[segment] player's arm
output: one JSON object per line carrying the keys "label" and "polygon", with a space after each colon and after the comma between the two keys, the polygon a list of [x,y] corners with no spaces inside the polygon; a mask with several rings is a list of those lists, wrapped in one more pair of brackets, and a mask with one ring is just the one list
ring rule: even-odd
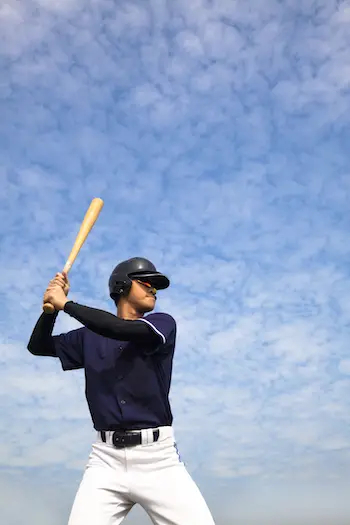
{"label": "player's arm", "polygon": [[147,344],[155,344],[163,342],[161,335],[156,332],[146,323],[140,320],[128,320],[122,319],[108,312],[99,309],[93,308],[76,303],[72,301],[67,301],[64,306],[63,311],[84,325],[85,327],[98,334],[109,338],[123,341],[140,342]]}
{"label": "player's arm", "polygon": [[[58,315],[58,311],[56,311],[52,314],[47,314],[43,313],[39,318],[32,332],[27,348],[33,355],[40,356],[56,356],[56,351],[54,343],[55,339],[52,333]],[[65,298],[68,294],[70,286],[67,276],[60,273],[57,273],[55,277],[50,281],[44,295],[43,303],[47,302],[48,295],[53,288],[59,286]]]}
{"label": "player's arm", "polygon": [[32,355],[41,356],[56,356],[54,341],[52,334],[55,322],[57,318],[58,312],[53,313],[55,314],[47,314],[43,313],[39,318],[34,328],[29,341],[27,348]]}
{"label": "player's arm", "polygon": [[[66,313],[77,320],[87,328],[97,334],[113,339],[141,343],[146,346],[157,347],[166,343],[167,338],[164,332],[163,324],[165,319],[163,314],[160,329],[155,324],[143,319],[135,320],[128,320],[122,319],[108,312],[98,309],[82,305],[68,300],[61,286],[54,285],[49,290],[46,299],[46,301],[53,305],[57,311],[63,310]],[[166,326],[165,331],[170,333],[173,327]],[[165,325],[170,325],[167,321]]]}

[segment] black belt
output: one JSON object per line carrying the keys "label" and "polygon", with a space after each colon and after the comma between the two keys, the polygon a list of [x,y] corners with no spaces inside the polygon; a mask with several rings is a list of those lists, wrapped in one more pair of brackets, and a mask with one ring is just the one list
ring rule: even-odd
{"label": "black belt", "polygon": [[[112,435],[112,441],[114,446],[118,448],[135,446],[142,444],[142,436],[141,432],[114,431]],[[159,429],[153,431],[153,440],[154,442],[158,441],[159,437]],[[106,443],[106,432],[101,430],[101,437],[103,442]]]}

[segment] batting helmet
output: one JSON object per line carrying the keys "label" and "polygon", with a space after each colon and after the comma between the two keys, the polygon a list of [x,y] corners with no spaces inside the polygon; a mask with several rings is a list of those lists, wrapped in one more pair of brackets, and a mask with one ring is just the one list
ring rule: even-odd
{"label": "batting helmet", "polygon": [[140,257],[134,257],[118,264],[114,269],[109,279],[109,287],[110,297],[115,301],[117,301],[120,295],[130,290],[132,283],[132,279],[145,279],[155,288],[159,290],[167,288],[170,284],[169,279],[164,275],[156,270],[156,268],[150,260]]}

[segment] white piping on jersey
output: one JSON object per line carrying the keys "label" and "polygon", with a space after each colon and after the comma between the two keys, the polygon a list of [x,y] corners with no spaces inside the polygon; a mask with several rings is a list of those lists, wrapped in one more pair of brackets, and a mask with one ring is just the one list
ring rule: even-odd
{"label": "white piping on jersey", "polygon": [[137,319],[146,323],[159,335],[160,335],[163,341],[163,345],[164,344],[166,343],[166,339],[164,335],[149,321],[143,318]]}

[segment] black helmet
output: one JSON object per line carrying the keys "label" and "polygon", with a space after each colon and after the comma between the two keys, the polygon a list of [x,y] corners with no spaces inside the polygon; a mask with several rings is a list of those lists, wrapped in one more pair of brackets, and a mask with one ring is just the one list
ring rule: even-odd
{"label": "black helmet", "polygon": [[156,269],[152,262],[142,257],[134,257],[118,264],[114,269],[109,279],[109,289],[111,298],[116,301],[122,293],[127,292],[131,287],[132,279],[146,279],[155,288],[159,290],[167,288],[170,284],[169,279],[164,275],[156,270]]}

